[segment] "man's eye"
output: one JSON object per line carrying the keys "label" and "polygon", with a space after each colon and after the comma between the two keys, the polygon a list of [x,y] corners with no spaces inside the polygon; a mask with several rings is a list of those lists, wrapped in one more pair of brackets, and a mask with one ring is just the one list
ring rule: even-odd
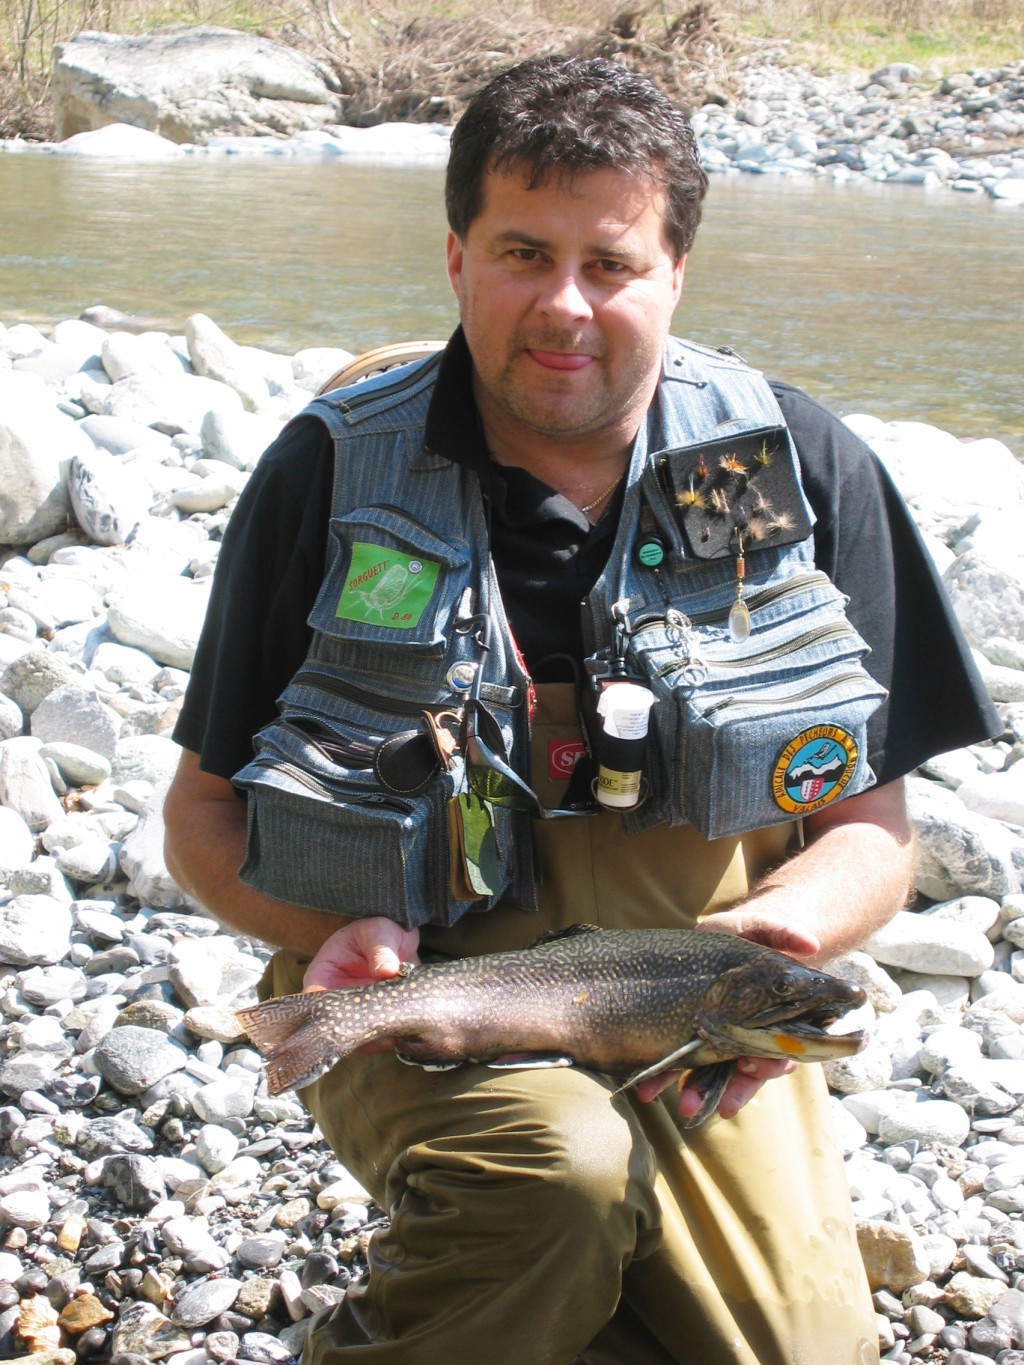
{"label": "man's eye", "polygon": [[511,255],[517,260],[524,262],[531,262],[539,259],[540,253],[538,249],[522,247],[511,250]]}
{"label": "man's eye", "polygon": [[627,268],[624,262],[612,259],[601,259],[596,262],[597,267],[602,273],[613,274],[617,274],[624,273]]}

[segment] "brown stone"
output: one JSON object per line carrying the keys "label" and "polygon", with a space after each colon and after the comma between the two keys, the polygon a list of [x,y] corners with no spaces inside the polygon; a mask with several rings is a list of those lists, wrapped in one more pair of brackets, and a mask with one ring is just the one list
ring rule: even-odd
{"label": "brown stone", "polygon": [[93,1327],[111,1320],[114,1315],[92,1294],[87,1293],[75,1296],[61,1311],[57,1320],[59,1326],[71,1335],[78,1335]]}
{"label": "brown stone", "polygon": [[857,1224],[858,1243],[872,1293],[883,1288],[897,1295],[928,1278],[930,1271],[929,1260],[917,1234],[910,1227],[877,1220],[863,1220]]}

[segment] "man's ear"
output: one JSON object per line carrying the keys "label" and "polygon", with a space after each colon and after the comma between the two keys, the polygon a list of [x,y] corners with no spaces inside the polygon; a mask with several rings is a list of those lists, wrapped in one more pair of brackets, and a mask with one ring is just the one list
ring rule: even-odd
{"label": "man's ear", "polygon": [[464,242],[454,231],[449,230],[446,246],[447,271],[450,283],[457,297],[459,296],[464,252]]}

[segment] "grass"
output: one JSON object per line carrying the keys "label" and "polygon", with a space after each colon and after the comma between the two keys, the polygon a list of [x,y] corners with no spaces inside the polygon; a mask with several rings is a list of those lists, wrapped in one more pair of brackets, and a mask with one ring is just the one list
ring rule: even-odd
{"label": "grass", "polygon": [[1024,9],[1019,0],[865,0],[851,5],[843,0],[732,0],[731,8],[739,31],[764,39],[787,41],[790,59],[819,69],[868,71],[888,62],[906,62],[944,74],[959,70],[1000,66],[1024,57]]}
{"label": "grass", "polygon": [[408,96],[413,87],[448,98],[453,113],[466,92],[499,67],[535,51],[581,50],[614,54],[657,73],[681,99],[699,97],[703,82],[721,85],[737,55],[761,50],[820,71],[871,70],[887,62],[910,61],[933,77],[959,70],[999,66],[1024,56],[1024,7],[1019,0],[723,0],[543,0],[517,0],[514,10],[481,9],[475,0],[207,0],[0,0],[0,137],[50,135],[48,95],[53,46],[88,28],[131,35],[174,24],[213,24],[259,33],[299,46],[329,62],[355,95],[357,110],[364,119],[416,116]]}

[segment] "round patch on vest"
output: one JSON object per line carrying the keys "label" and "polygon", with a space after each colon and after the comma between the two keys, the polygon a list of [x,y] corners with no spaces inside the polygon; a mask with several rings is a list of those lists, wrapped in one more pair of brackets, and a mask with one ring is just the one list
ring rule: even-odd
{"label": "round patch on vest", "polygon": [[782,810],[795,815],[806,815],[838,798],[853,776],[860,753],[852,733],[840,727],[822,724],[802,731],[787,744],[777,759],[772,775],[772,791],[776,803]]}

